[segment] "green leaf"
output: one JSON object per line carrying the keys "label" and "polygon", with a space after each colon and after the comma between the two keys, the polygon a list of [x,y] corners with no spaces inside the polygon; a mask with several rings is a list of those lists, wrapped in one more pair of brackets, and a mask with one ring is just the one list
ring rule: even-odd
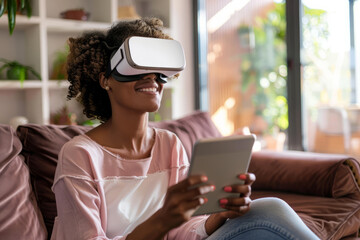
{"label": "green leaf", "polygon": [[20,0],[20,5],[21,9],[24,9],[25,7],[25,0]]}
{"label": "green leaf", "polygon": [[4,65],[0,68],[0,74],[2,74],[2,72],[5,68],[6,70],[6,67],[8,66]]}
{"label": "green leaf", "polygon": [[0,5],[0,18],[2,16],[5,11],[5,0],[1,0]]}
{"label": "green leaf", "polygon": [[10,63],[10,61],[6,59],[2,58],[0,58],[0,62],[6,63]]}
{"label": "green leaf", "polygon": [[24,0],[25,4],[24,7],[26,10],[27,16],[29,19],[32,15],[32,8],[29,0]]}
{"label": "green leaf", "polygon": [[36,77],[40,80],[41,80],[41,78],[40,74],[35,71],[31,66],[27,66],[20,63],[16,61],[10,61],[6,59],[2,58],[0,58],[0,62],[1,62],[5,63],[0,67],[0,74],[4,69],[8,69],[8,72],[10,69],[10,74],[14,75],[13,73],[17,72],[21,72],[20,69],[24,72],[23,77],[9,78],[7,79],[14,79],[25,80],[27,77],[27,72],[29,71]]}
{"label": "green leaf", "polygon": [[12,35],[15,26],[15,22],[16,14],[17,4],[16,0],[8,0],[7,6],[8,12],[8,22],[10,35]]}
{"label": "green leaf", "polygon": [[40,80],[41,80],[41,76],[31,67],[28,66],[27,69],[35,76]]}
{"label": "green leaf", "polygon": [[12,80],[25,80],[27,77],[27,72],[26,67],[18,65],[19,66],[14,66],[10,68],[9,67],[6,73],[6,75],[7,79]]}

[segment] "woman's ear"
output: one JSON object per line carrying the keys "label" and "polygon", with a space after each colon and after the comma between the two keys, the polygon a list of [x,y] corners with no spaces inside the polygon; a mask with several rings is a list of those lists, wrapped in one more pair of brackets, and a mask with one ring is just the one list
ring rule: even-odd
{"label": "woman's ear", "polygon": [[109,90],[108,82],[108,78],[106,78],[104,73],[100,73],[99,76],[99,82],[101,87],[106,90]]}

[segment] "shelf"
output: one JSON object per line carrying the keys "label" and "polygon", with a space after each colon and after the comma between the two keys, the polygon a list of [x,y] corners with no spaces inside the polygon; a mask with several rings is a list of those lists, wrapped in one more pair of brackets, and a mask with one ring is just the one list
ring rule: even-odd
{"label": "shelf", "polygon": [[[18,29],[27,29],[25,28],[32,25],[36,25],[40,24],[40,18],[37,16],[33,16],[30,18],[26,17],[28,16],[20,15],[16,15],[16,24],[14,30],[15,31]],[[0,28],[8,28],[8,19],[7,14],[4,14],[0,19]]]}
{"label": "shelf", "polygon": [[[38,80],[25,80],[23,84],[21,86],[21,83],[17,80],[0,80],[0,92],[1,90],[12,89],[23,89],[38,88],[42,88],[43,84],[42,81]],[[67,80],[50,80],[46,83],[50,89],[64,89],[68,88],[70,84]],[[165,84],[164,85],[164,89],[170,89],[172,88],[172,84],[173,83],[169,82]]]}
{"label": "shelf", "polygon": [[42,82],[39,80],[25,80],[22,85],[19,80],[0,80],[0,91],[11,89],[40,89],[42,86]]}
{"label": "shelf", "polygon": [[[67,89],[69,87],[70,83],[66,80],[50,80],[49,79],[48,84],[49,89]],[[164,84],[164,89],[172,89],[173,85],[171,82],[167,82],[169,83]],[[2,85],[0,83],[0,89]]]}
{"label": "shelf", "polygon": [[47,18],[45,23],[48,31],[51,32],[79,32],[89,30],[105,30],[110,28],[111,24],[110,23],[98,22],[85,21],[73,20],[63,19],[51,18]]}
{"label": "shelf", "polygon": [[52,89],[61,89],[68,88],[70,84],[69,83],[67,80],[49,80],[48,83],[49,88]]}

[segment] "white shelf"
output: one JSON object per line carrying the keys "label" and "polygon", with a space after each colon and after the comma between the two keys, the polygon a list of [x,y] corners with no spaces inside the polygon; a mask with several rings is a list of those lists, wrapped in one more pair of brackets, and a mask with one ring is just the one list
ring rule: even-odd
{"label": "white shelf", "polygon": [[[42,81],[38,80],[25,80],[22,85],[19,80],[0,80],[0,91],[10,89],[21,89],[42,88],[44,84]],[[70,85],[68,81],[66,80],[52,80],[50,79],[47,83],[48,88],[51,89],[67,89]],[[169,83],[164,84],[164,89],[170,89],[173,87],[171,82],[167,82]]]}
{"label": "white shelf", "polygon": [[22,85],[19,80],[0,80],[0,91],[2,91],[10,89],[37,89],[35,88],[41,89],[42,87],[42,82],[39,80],[25,80]]}
{"label": "white shelf", "polygon": [[73,20],[63,19],[51,18],[47,18],[45,23],[47,28],[48,32],[79,32],[91,30],[106,30],[110,28],[112,24],[108,23],[96,22],[85,21]]}
{"label": "white shelf", "polygon": [[69,86],[70,85],[68,81],[66,80],[50,80],[49,79],[48,84],[49,89],[67,89]]}
{"label": "white shelf", "polygon": [[[16,21],[15,30],[18,29],[23,29],[31,25],[37,25],[41,23],[40,17],[36,16],[32,16],[31,18],[26,17],[28,16],[20,15],[16,15]],[[8,28],[8,18],[7,14],[4,14],[0,19],[0,28]]]}

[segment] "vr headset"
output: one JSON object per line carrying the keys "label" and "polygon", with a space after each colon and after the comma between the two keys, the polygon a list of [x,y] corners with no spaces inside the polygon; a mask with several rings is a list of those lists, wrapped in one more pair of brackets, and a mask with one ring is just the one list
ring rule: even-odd
{"label": "vr headset", "polygon": [[155,73],[158,77],[158,81],[165,83],[175,75],[184,69],[186,64],[183,49],[181,45],[178,41],[173,40],[154,38],[133,36],[126,39],[122,45],[112,55],[109,65],[105,74],[106,77],[112,76],[116,80],[120,82],[127,82],[139,80],[144,76],[151,73]]}

